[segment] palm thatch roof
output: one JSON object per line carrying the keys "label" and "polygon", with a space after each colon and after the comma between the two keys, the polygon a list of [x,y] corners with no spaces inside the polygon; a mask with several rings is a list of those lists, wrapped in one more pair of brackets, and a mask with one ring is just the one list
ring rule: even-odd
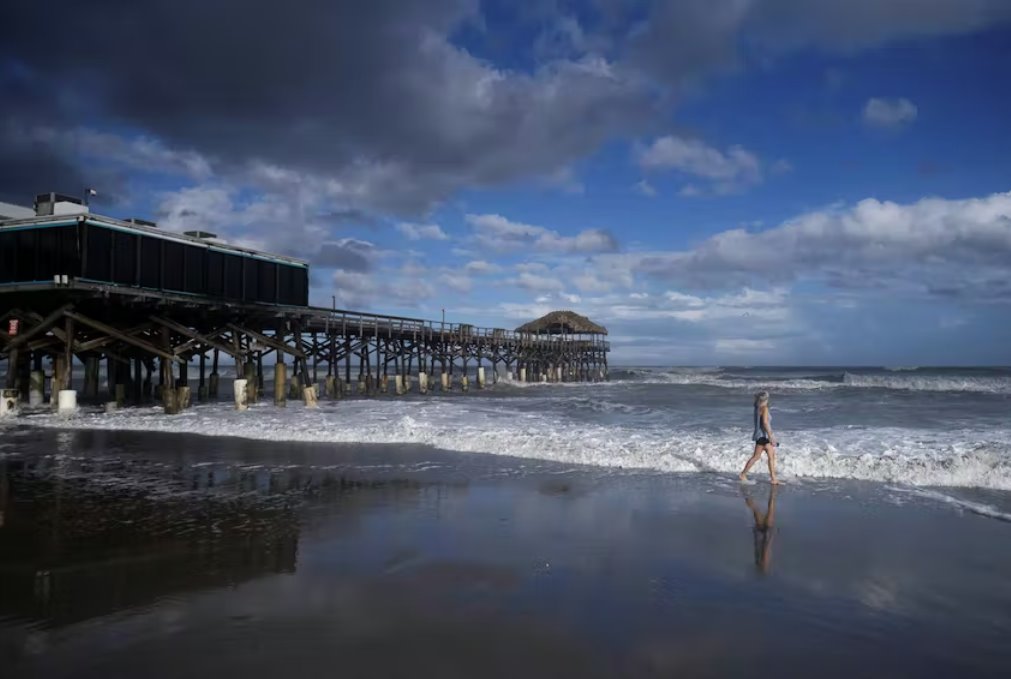
{"label": "palm thatch roof", "polygon": [[597,334],[606,335],[608,331],[605,327],[595,323],[586,317],[571,311],[560,310],[551,312],[540,318],[525,324],[517,328],[515,332],[550,334]]}

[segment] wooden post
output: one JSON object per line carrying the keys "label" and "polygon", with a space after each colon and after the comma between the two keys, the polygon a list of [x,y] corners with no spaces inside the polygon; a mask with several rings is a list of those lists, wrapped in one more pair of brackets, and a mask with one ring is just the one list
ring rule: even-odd
{"label": "wooden post", "polygon": [[219,350],[215,348],[212,355],[212,370],[209,378],[208,395],[210,399],[217,399],[219,391],[219,375],[218,371],[219,357]]}
{"label": "wooden post", "polygon": [[99,360],[97,356],[89,356],[85,358],[85,374],[83,392],[84,397],[90,399],[97,399],[99,387]]}
{"label": "wooden post", "polygon": [[206,382],[206,351],[202,350],[199,355],[199,367],[198,390],[198,400],[202,402],[208,399],[208,390]]}
{"label": "wooden post", "polygon": [[287,380],[286,375],[286,366],[283,360],[282,352],[278,351],[274,375],[274,399],[275,405],[282,407],[286,406],[287,397],[285,389]]}
{"label": "wooden post", "polygon": [[131,396],[133,400],[136,404],[140,404],[143,400],[143,361],[140,357],[134,359],[133,366],[133,386]]}
{"label": "wooden post", "polygon": [[[177,414],[179,411],[176,391],[173,385],[172,366],[172,362],[163,356],[160,357],[161,363],[161,376],[162,390],[161,395],[164,412],[167,414]],[[170,330],[166,327],[161,327],[161,341],[163,349],[167,352],[171,352],[171,337]]]}
{"label": "wooden post", "polygon": [[256,374],[256,365],[251,357],[243,363],[243,372],[242,377],[246,380],[247,398],[247,403],[256,403],[258,395],[258,382]]}
{"label": "wooden post", "polygon": [[74,330],[75,330],[73,318],[67,317],[65,321],[64,365],[66,369],[64,375],[64,380],[61,388],[67,390],[72,389],[73,356]]}

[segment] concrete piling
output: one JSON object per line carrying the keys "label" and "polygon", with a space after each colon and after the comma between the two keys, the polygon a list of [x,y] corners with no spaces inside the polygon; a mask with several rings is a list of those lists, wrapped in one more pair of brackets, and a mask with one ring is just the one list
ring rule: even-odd
{"label": "concrete piling", "polygon": [[303,399],[307,408],[318,408],[318,400],[315,386],[308,386],[303,389]]}
{"label": "concrete piling", "polygon": [[397,395],[404,395],[404,380],[402,375],[398,374],[394,377],[395,381],[395,390]]}
{"label": "concrete piling", "polygon": [[477,385],[478,389],[484,389],[486,385],[485,378],[485,367],[478,367],[477,372]]}
{"label": "concrete piling", "polygon": [[76,413],[77,409],[77,392],[74,390],[59,390],[57,400],[58,406],[57,410],[59,414],[68,415]]}
{"label": "concrete piling", "polygon": [[463,374],[461,377],[461,389],[464,393],[469,391],[469,378],[467,374]]}
{"label": "concrete piling", "polygon": [[427,394],[428,390],[428,376],[426,372],[420,372],[418,376],[419,380],[419,392],[422,394]]}
{"label": "concrete piling", "polygon": [[236,379],[233,384],[234,400],[236,410],[240,411],[244,411],[248,409],[247,393],[247,381],[244,379]]}
{"label": "concrete piling", "polygon": [[0,395],[0,417],[13,417],[19,414],[19,393],[17,389],[3,389]]}
{"label": "concrete piling", "polygon": [[286,374],[286,365],[282,362],[278,362],[275,367],[274,376],[274,402],[276,406],[282,407],[286,407],[287,397],[285,387],[287,379]]}

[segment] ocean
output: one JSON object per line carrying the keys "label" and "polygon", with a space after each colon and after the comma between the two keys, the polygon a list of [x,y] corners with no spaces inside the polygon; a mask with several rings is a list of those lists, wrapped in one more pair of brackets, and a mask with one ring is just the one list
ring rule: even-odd
{"label": "ocean", "polygon": [[[1011,491],[1011,368],[614,367],[607,383],[524,384],[502,381],[487,390],[321,402],[320,410],[308,410],[295,401],[284,409],[275,408],[268,395],[247,412],[234,412],[228,402],[197,406],[178,417],[164,416],[157,407],[125,409],[112,414],[86,409],[70,420],[47,412],[27,415],[20,423],[38,426],[182,432],[278,441],[419,444],[452,451],[527,458],[603,468],[627,468],[669,473],[729,473],[739,471],[751,449],[753,392],[770,390],[773,427],[780,442],[778,465],[784,479],[857,479],[905,487]],[[947,494],[951,502],[978,503]],[[227,380],[223,380],[222,393],[231,393]],[[990,508],[1001,517],[1004,508]],[[764,462],[755,469],[763,474]]]}

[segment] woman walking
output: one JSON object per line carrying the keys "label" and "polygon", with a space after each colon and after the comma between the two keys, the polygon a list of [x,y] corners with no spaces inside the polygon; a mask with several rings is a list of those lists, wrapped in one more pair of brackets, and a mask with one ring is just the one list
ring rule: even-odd
{"label": "woman walking", "polygon": [[754,452],[739,475],[741,481],[747,481],[747,474],[754,464],[760,459],[763,452],[767,454],[770,477],[770,483],[774,485],[780,484],[776,476],[775,463],[775,451],[777,444],[771,428],[771,416],[769,410],[769,393],[763,390],[755,395],[754,406],[754,427],[753,440],[755,444]]}

